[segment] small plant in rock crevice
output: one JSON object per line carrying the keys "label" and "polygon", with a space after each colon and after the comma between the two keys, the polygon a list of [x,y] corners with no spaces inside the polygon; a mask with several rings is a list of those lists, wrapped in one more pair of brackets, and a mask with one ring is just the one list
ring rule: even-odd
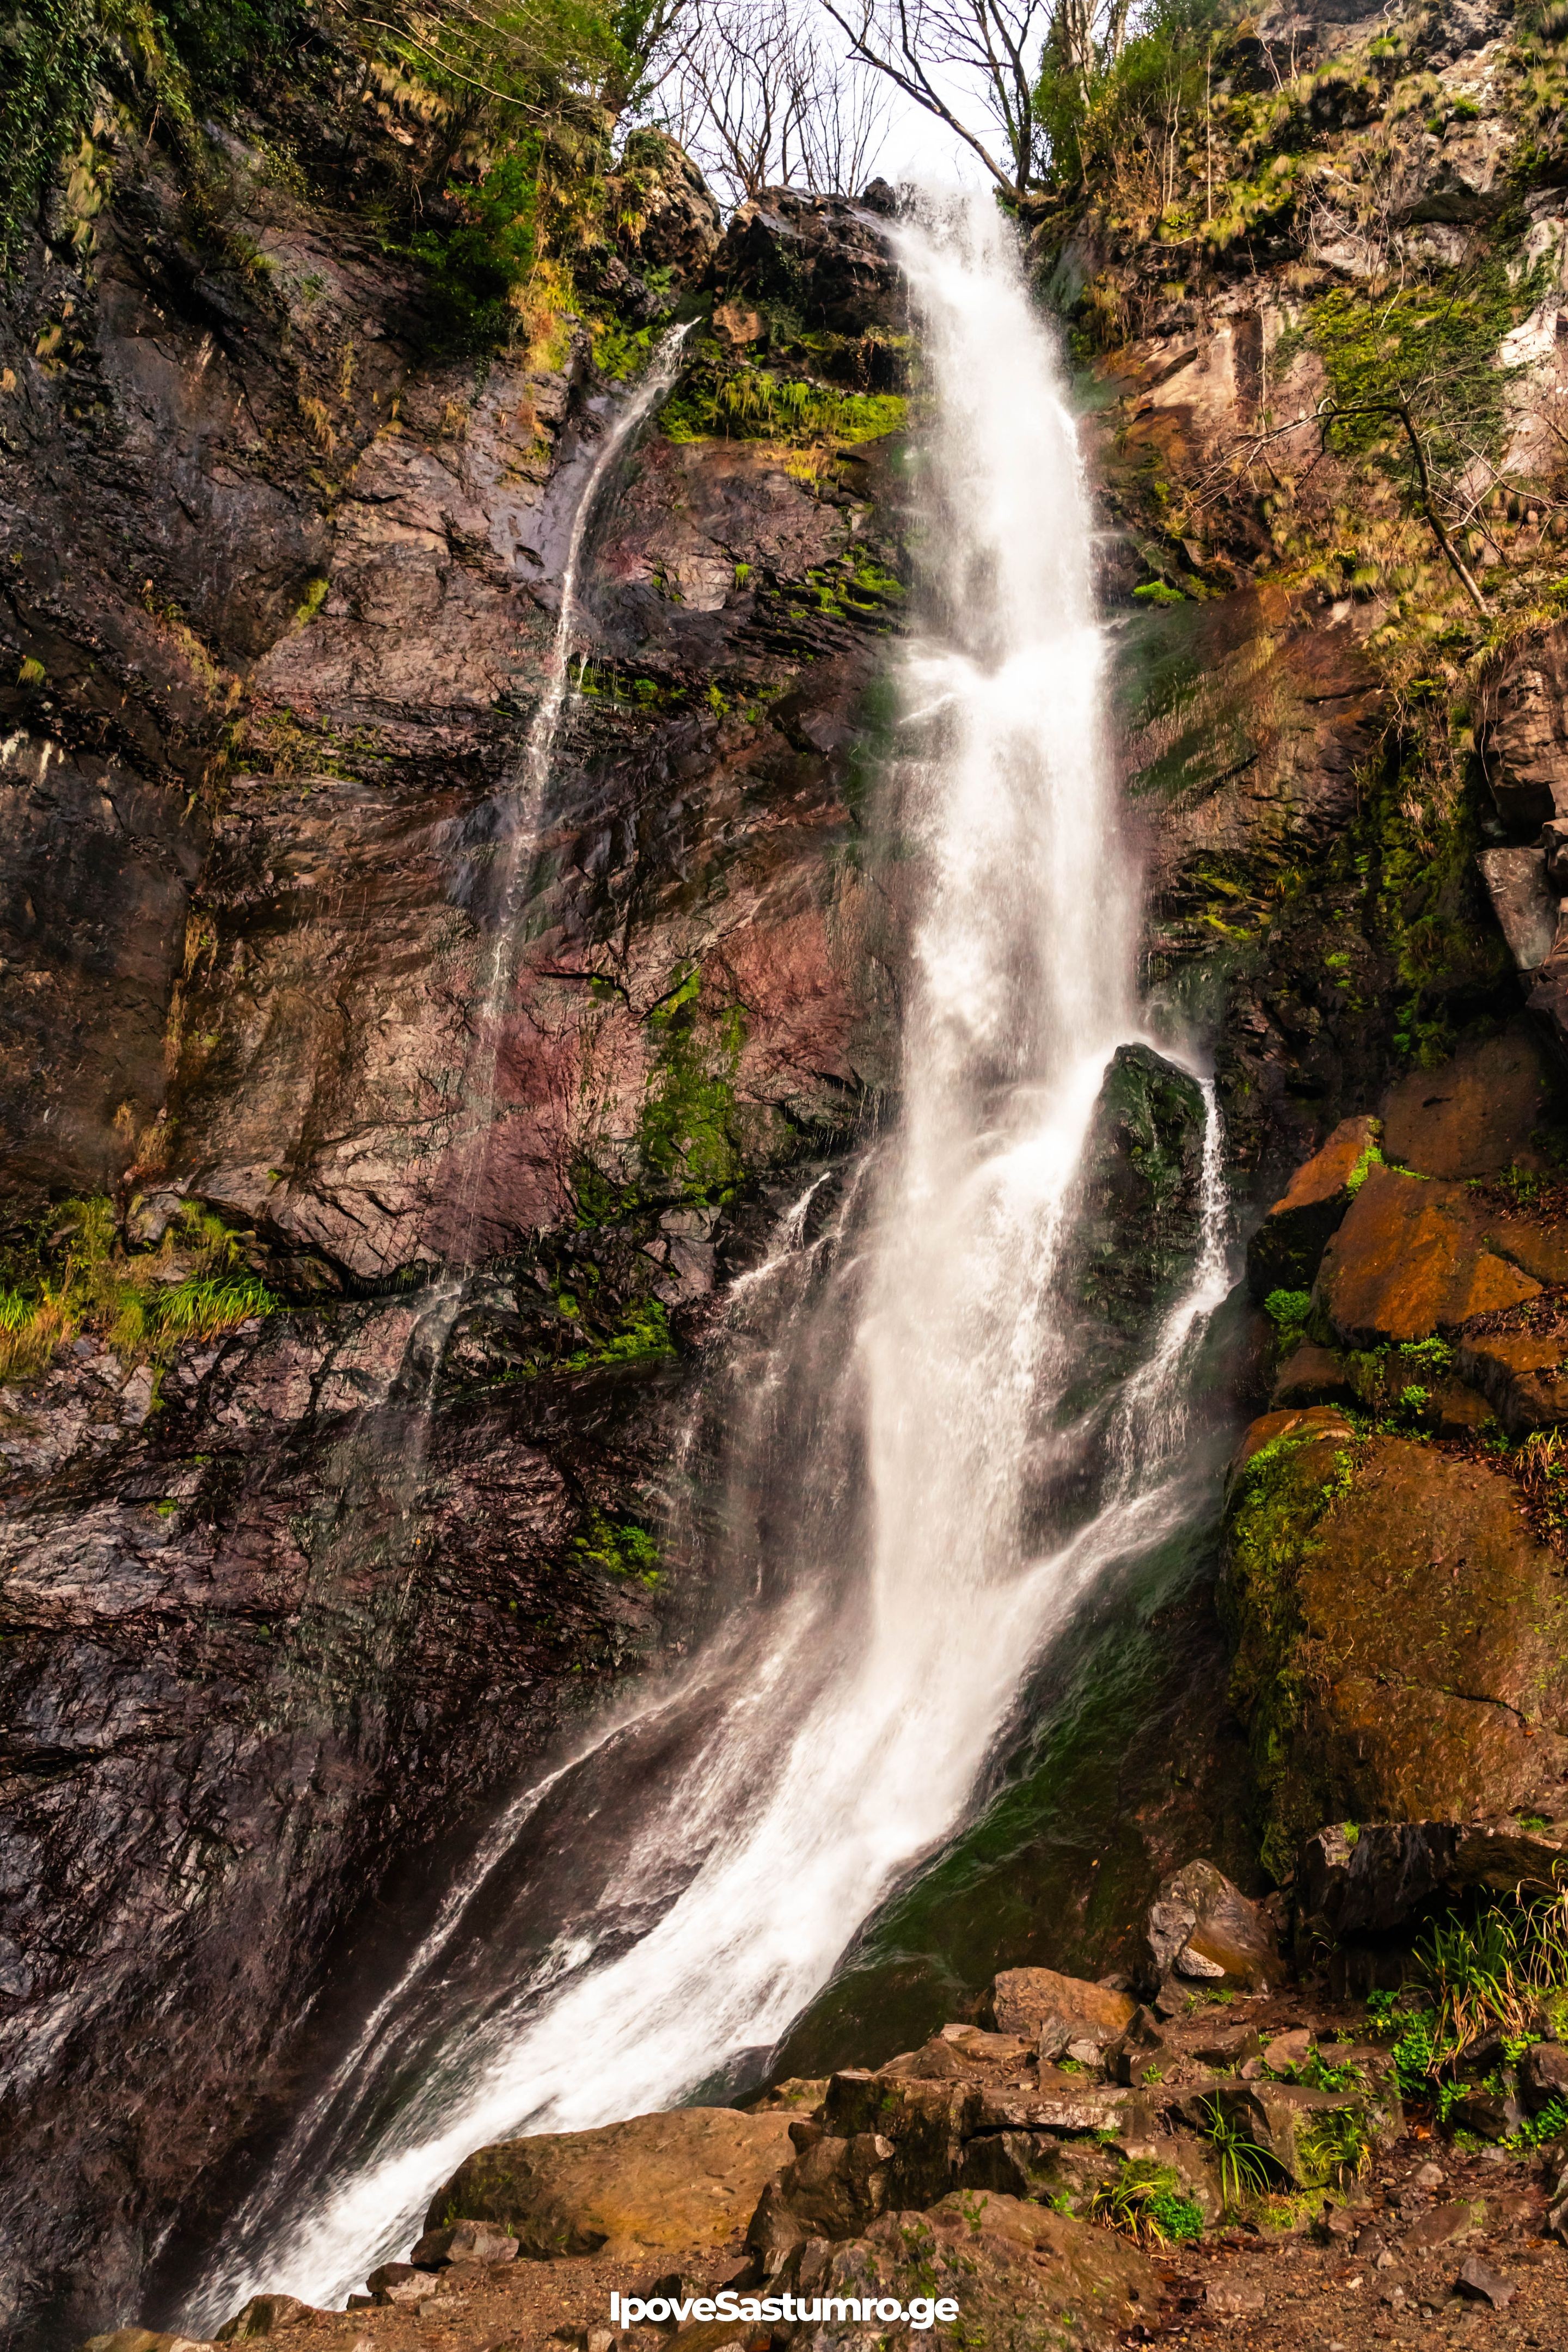
{"label": "small plant in rock crevice", "polygon": [[1201,2206],[1186,2193],[1177,2170],[1154,2159],[1142,2158],[1125,2161],[1116,2180],[1096,2189],[1089,2207],[1093,2216],[1150,2244],[1162,2247],[1199,2237],[1205,2226]]}
{"label": "small plant in rock crevice", "polygon": [[1280,2168],[1269,2151],[1251,2137],[1241,2124],[1228,2115],[1217,2100],[1200,2102],[1204,2133],[1210,2145],[1219,2174],[1223,2199],[1227,2208],[1236,2209],[1269,2189],[1280,2176]]}
{"label": "small plant in rock crevice", "polygon": [[100,1195],[67,1201],[47,1221],[48,1229],[31,1255],[12,1252],[6,1285],[0,1287],[0,1380],[34,1379],[46,1370],[57,1348],[83,1332],[95,1332],[118,1355],[125,1370],[148,1362],[159,1372],[182,1343],[216,1337],[279,1305],[261,1279],[245,1266],[243,1240],[197,1202],[181,1207],[158,1248],[140,1252],[124,1247],[112,1202]]}

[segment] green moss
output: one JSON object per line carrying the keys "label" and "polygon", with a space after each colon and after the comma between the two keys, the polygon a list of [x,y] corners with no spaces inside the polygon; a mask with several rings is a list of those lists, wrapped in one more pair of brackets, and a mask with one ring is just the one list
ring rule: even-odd
{"label": "green moss", "polygon": [[661,1583],[660,1551],[656,1540],[645,1527],[631,1519],[612,1520],[595,1507],[590,1507],[586,1532],[574,1540],[573,1550],[581,1565],[597,1570],[619,1581],[630,1581],[650,1590]]}
{"label": "green moss", "polygon": [[[1510,373],[1494,362],[1498,343],[1539,299],[1538,270],[1510,284],[1505,257],[1497,251],[1458,270],[1437,272],[1431,280],[1374,292],[1365,286],[1336,287],[1309,307],[1307,334],[1322,362],[1336,403],[1345,408],[1406,397],[1427,431],[1431,461],[1464,464],[1477,446],[1497,455],[1507,426],[1506,391]],[[1349,417],[1332,427],[1332,443],[1342,454],[1365,456],[1383,448],[1389,467],[1404,474],[1411,461],[1396,422],[1384,414]]]}
{"label": "green moss", "polygon": [[1298,1838],[1316,1822],[1298,1821],[1290,1755],[1302,1708],[1306,1683],[1299,1648],[1302,1632],[1297,1583],[1301,1562],[1321,1545],[1321,1523],[1354,1482],[1354,1453],[1310,1433],[1278,1436],[1258,1451],[1237,1480],[1230,1501],[1225,1570],[1219,1587],[1219,1604],[1233,1643],[1232,1700],[1247,1728],[1254,1787],[1261,1821],[1261,1860],[1272,1875],[1282,1878],[1292,1866]]}
{"label": "green moss", "polygon": [[678,442],[719,437],[765,439],[800,447],[828,442],[858,444],[902,431],[907,422],[908,401],[900,394],[846,392],[834,385],[746,364],[727,373],[711,364],[693,370],[680,392],[664,407],[660,425],[668,437]]}

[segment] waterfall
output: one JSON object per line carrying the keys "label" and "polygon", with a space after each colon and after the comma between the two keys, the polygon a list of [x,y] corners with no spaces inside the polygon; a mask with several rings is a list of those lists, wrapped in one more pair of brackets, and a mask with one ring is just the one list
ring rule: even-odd
{"label": "waterfall", "polygon": [[494,1125],[502,1027],[513,985],[519,934],[541,817],[544,810],[559,731],[566,709],[579,580],[584,549],[604,490],[622,458],[677,378],[688,324],[667,331],[635,390],[605,430],[573,512],[562,583],[557,625],[546,668],[545,686],[526,739],[519,782],[502,803],[501,847],[493,881],[489,944],[480,959],[472,1008],[474,1039],[465,1076],[465,1132],[457,1144],[457,1158],[467,1166],[460,1181],[456,1244],[443,1253],[453,1269],[441,1289],[450,1307],[445,1325],[449,1330],[474,1255],[474,1234]]}
{"label": "waterfall", "polygon": [[1095,1577],[1153,1542],[1186,1511],[1180,1395],[1195,1339],[1226,1285],[1217,1116],[1206,1089],[1204,1238],[1190,1284],[1112,1401],[1096,1494],[1042,1522],[1028,1468],[1037,1440],[1068,1421],[1079,1348],[1058,1289],[1081,1158],[1110,1057],[1139,1027],[1132,978],[1136,903],[1101,739],[1102,640],[1092,610],[1089,499],[1050,331],[1033,310],[1011,233],[985,197],[903,226],[900,251],[921,331],[930,411],[917,447],[924,629],[902,656],[903,745],[888,782],[888,854],[909,860],[915,887],[900,1127],[837,1183],[817,1180],[781,1224],[773,1251],[730,1305],[737,1348],[766,1346],[766,1377],[734,1380],[730,1575],[749,1597],[681,1675],[646,1686],[501,1815],[424,1941],[318,2095],[182,2320],[198,2333],[261,2286],[336,2302],[416,2234],[430,2195],[477,2146],[521,2132],[581,2127],[675,2104],[743,2056],[774,2045],[896,1880],[961,1822],[1035,1657]]}

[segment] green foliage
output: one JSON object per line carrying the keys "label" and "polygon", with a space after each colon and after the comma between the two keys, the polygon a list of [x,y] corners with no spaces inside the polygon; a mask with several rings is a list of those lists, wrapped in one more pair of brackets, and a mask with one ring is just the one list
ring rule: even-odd
{"label": "green foliage", "polygon": [[1202,2209],[1186,2192],[1175,2168],[1148,2158],[1125,2161],[1116,2180],[1095,2189],[1090,2212],[1144,2242],[1161,2247],[1201,2237],[1204,2226]]}
{"label": "green foliage", "polygon": [[764,439],[801,447],[830,442],[856,445],[902,431],[907,421],[907,400],[899,394],[848,392],[803,377],[784,376],[761,367],[745,365],[725,373],[708,367],[692,372],[684,388],[665,406],[660,423],[668,437],[678,442],[716,437]]}
{"label": "green foliage", "polygon": [[1198,2103],[1204,2132],[1213,2150],[1220,2177],[1222,2196],[1227,2208],[1240,2207],[1252,2198],[1265,2193],[1279,2177],[1279,2168],[1268,2150],[1249,2137],[1241,2125],[1227,2116],[1218,2101],[1213,2099]]}
{"label": "green foliage", "polygon": [[[1349,409],[1392,399],[1406,399],[1427,438],[1429,460],[1442,466],[1463,467],[1478,444],[1495,455],[1507,426],[1505,397],[1510,373],[1495,364],[1496,345],[1537,299],[1536,272],[1511,285],[1503,256],[1496,253],[1431,279],[1374,292],[1363,286],[1335,287],[1312,304],[1308,313],[1308,336],[1322,362],[1336,404]],[[1407,442],[1394,418],[1377,414],[1349,417],[1331,429],[1333,446],[1346,456],[1379,454],[1386,468],[1404,475],[1411,464]]]}
{"label": "green foliage", "polygon": [[1371,1167],[1385,1165],[1383,1152],[1374,1140],[1364,1147],[1346,1181],[1346,1192],[1352,1197],[1361,1191]]}
{"label": "green foliage", "polygon": [[1526,2120],[1516,2132],[1509,2136],[1505,2145],[1521,2153],[1534,2149],[1552,2140],[1568,2136],[1568,2105],[1555,2095],[1535,2116]]}
{"label": "green foliage", "polygon": [[1059,188],[1088,187],[1094,175],[1113,170],[1121,158],[1147,152],[1155,140],[1169,137],[1176,125],[1201,118],[1211,53],[1230,12],[1221,0],[1150,0],[1118,58],[1103,53],[1086,89],[1073,63],[1054,40],[1048,45],[1037,90],[1036,108],[1053,181]]}
{"label": "green foliage", "polygon": [[1568,1894],[1531,1903],[1497,1901],[1465,1917],[1457,1913],[1434,1927],[1415,1949],[1416,1980],[1397,1992],[1375,1991],[1367,2001],[1373,2028],[1388,2035],[1396,2077],[1403,2095],[1430,2098],[1443,2116],[1461,2087],[1454,2079],[1454,2071],[1470,2047],[1494,2027],[1504,2033],[1506,2049],[1517,2056],[1535,2035],[1538,2014],[1568,2002]]}
{"label": "green foliage", "polygon": [[188,132],[199,106],[227,99],[296,47],[306,16],[300,0],[0,0],[0,264],[13,265],[23,229],[38,214],[67,156],[89,140],[106,101],[141,118],[159,115],[177,136]]}
{"label": "green foliage", "polygon": [[258,1278],[243,1268],[239,1239],[197,1202],[185,1203],[157,1251],[127,1252],[121,1243],[113,1204],[102,1195],[68,1201],[49,1222],[53,1229],[31,1255],[13,1252],[0,1297],[0,1380],[32,1379],[46,1370],[57,1348],[83,1330],[94,1331],[114,1349],[127,1369],[145,1361],[161,1370],[182,1342],[213,1337],[272,1310],[278,1303]]}
{"label": "green foliage", "polygon": [[637,1522],[626,1519],[612,1521],[595,1507],[589,1507],[587,1532],[574,1539],[573,1549],[578,1561],[622,1581],[635,1582],[650,1591],[661,1581],[659,1548],[650,1532]]}
{"label": "green foliage", "polygon": [[656,1299],[644,1299],[634,1302],[623,1314],[619,1329],[609,1339],[577,1350],[562,1360],[559,1369],[574,1371],[611,1364],[673,1354],[675,1349],[663,1304]]}
{"label": "green foliage", "polygon": [[1312,2185],[1330,2183],[1343,2188],[1364,2173],[1372,2152],[1372,2140],[1364,2119],[1356,2110],[1348,2107],[1328,2110],[1311,2118],[1301,2132],[1299,2147],[1303,2170]]}
{"label": "green foliage", "polygon": [[1160,605],[1180,604],[1188,602],[1183,592],[1160,580],[1138,584],[1132,591],[1134,600]]}
{"label": "green foliage", "polygon": [[1302,1337],[1311,1315],[1313,1303],[1310,1292],[1300,1290],[1275,1289],[1264,1300],[1264,1310],[1273,1324],[1279,1343],[1283,1348],[1292,1345]]}

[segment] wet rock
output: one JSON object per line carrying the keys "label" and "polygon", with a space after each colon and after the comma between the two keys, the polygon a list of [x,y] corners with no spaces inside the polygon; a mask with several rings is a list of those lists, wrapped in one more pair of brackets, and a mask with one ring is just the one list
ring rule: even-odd
{"label": "wet rock", "polygon": [[1386,1167],[1372,1167],[1324,1254],[1315,1291],[1338,1337],[1346,1345],[1365,1349],[1452,1332],[1476,1316],[1511,1307],[1537,1294],[1541,1286],[1485,1244],[1485,1221],[1468,1192],[1456,1185],[1420,1180]]}
{"label": "wet rock", "polygon": [[1247,1279],[1252,1297],[1260,1303],[1272,1289],[1310,1289],[1325,1248],[1365,1179],[1378,1149],[1382,1129],[1379,1120],[1363,1116],[1340,1122],[1319,1151],[1296,1171],[1284,1195],[1273,1204],[1247,1244]]}
{"label": "wet rock", "polygon": [[1146,1939],[1156,1978],[1173,1969],[1178,1976],[1221,1987],[1265,1990],[1280,1965],[1275,1939],[1258,1909],[1213,1864],[1198,1860],[1166,1878],[1149,1914]]}
{"label": "wet rock", "polygon": [[513,2260],[519,2252],[518,2239],[493,2224],[483,2221],[461,2220],[450,2225],[425,2232],[411,2250],[409,2263],[426,2271],[465,2263],[490,2263]]}
{"label": "wet rock", "polygon": [[987,2014],[997,2032],[1038,2041],[1047,2023],[1067,2030],[1055,2055],[1079,2034],[1103,2042],[1124,2031],[1136,2005],[1128,1994],[1045,1969],[1029,1968],[1002,1971],[991,1988]]}
{"label": "wet rock", "polygon": [[907,330],[907,295],[892,257],[884,219],[879,212],[842,196],[812,196],[797,189],[768,189],[737,209],[713,262],[713,281],[724,291],[787,304],[809,325],[858,339],[870,328],[899,335]]}
{"label": "wet rock", "polygon": [[1518,2130],[1525,2119],[1525,2107],[1511,2091],[1494,2092],[1479,2085],[1461,2090],[1453,2102],[1448,2113],[1456,2129],[1471,2132],[1483,2140],[1499,2141]]}
{"label": "wet rock", "polygon": [[433,2200],[428,2226],[437,2228],[453,2206],[474,2219],[514,2227],[518,2252],[536,2259],[615,2247],[720,2247],[742,2234],[768,2180],[795,2154],[785,2115],[748,2116],[727,2108],[692,2108],[675,2113],[646,2116],[592,2130],[527,2137],[482,2149],[470,2157]]}
{"label": "wet rock", "polygon": [[1079,1220],[1063,1278],[1086,1307],[1120,1337],[1134,1338],[1147,1329],[1154,1314],[1171,1300],[1191,1265],[1200,1236],[1204,1098],[1195,1079],[1143,1045],[1119,1046],[1107,1072],[1083,1153]]}
{"label": "wet rock", "polygon": [[1478,698],[1476,736],[1478,751],[1500,816],[1513,833],[1534,835],[1552,818],[1568,815],[1568,628],[1558,623],[1532,637],[1515,641],[1486,667]]}
{"label": "wet rock", "polygon": [[1505,2309],[1517,2291],[1515,2284],[1505,2279],[1477,2256],[1470,2256],[1462,2263],[1456,2283],[1456,2291],[1474,2301],[1481,2302],[1495,2309]]}

